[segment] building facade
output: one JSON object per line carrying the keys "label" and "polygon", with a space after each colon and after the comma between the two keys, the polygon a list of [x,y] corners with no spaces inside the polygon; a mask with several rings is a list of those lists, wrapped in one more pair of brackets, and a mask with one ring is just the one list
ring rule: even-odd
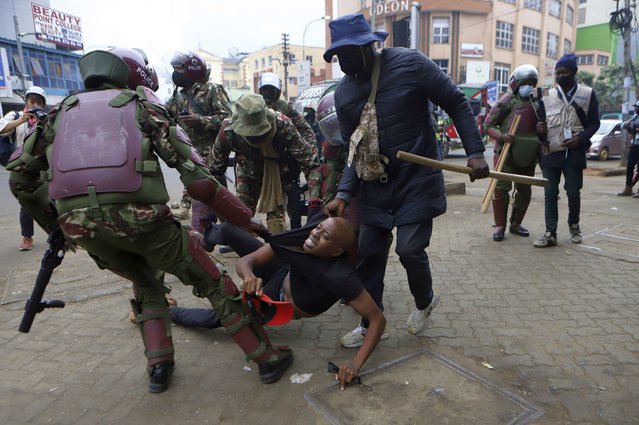
{"label": "building facade", "polygon": [[[326,14],[337,17],[352,13],[363,13],[375,29],[389,32],[383,47],[410,47],[410,20],[411,4],[416,3],[420,5],[419,18],[420,28],[418,36],[419,49],[434,61],[458,83],[482,84],[490,80],[498,81],[498,92],[506,92],[508,76],[518,65],[531,64],[540,70],[540,82],[545,85],[553,84],[553,71],[556,60],[564,53],[574,51],[576,35],[576,20],[575,11],[579,0],[459,0],[452,2],[448,0],[409,1],[405,0],[374,1],[368,0],[326,0]],[[335,63],[329,71],[334,75],[337,67]],[[331,35],[327,33],[327,46]]]}
{"label": "building facade", "polygon": [[[27,87],[34,85],[42,87],[47,94],[47,105],[54,105],[73,92],[83,89],[83,85],[79,71],[78,62],[80,54],[72,52],[70,48],[49,42],[39,41],[40,33],[36,32],[37,27],[32,9],[32,3],[23,1],[0,0],[0,47],[6,56],[9,78],[4,82],[12,89],[3,91],[4,95],[0,100],[4,111],[21,107],[25,104],[22,97]],[[37,2],[42,8],[48,8],[49,0]],[[18,45],[19,38],[23,53],[23,61],[20,60]],[[24,80],[20,78],[20,74],[24,75]]]}
{"label": "building facade", "polygon": [[[622,8],[625,2],[593,0],[579,0],[579,5],[577,17],[577,34],[576,53],[578,57],[579,69],[598,75],[602,68],[610,64],[624,64],[623,38],[619,32],[612,32],[610,26],[611,14],[617,11],[617,7]],[[630,33],[630,55],[633,62],[637,62],[637,52],[639,35],[636,31]],[[636,8],[632,8],[632,13],[636,14]]]}
{"label": "building facade", "polygon": [[282,44],[276,44],[248,54],[240,62],[240,73],[245,87],[249,87],[253,92],[257,92],[257,87],[259,75],[264,72],[271,72],[279,75],[282,82],[282,97],[293,101],[299,93],[298,86],[299,79],[298,68],[302,56],[306,56],[306,60],[310,62],[310,84],[326,80],[326,65],[322,57],[325,47],[305,46],[292,44],[288,46],[289,50],[288,66],[287,67],[288,81],[286,81]]}

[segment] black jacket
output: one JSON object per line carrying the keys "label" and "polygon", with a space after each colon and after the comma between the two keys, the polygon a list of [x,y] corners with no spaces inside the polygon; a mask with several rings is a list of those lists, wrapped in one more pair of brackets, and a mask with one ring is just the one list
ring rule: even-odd
{"label": "black jacket", "polygon": [[[453,120],[468,155],[482,153],[484,146],[468,101],[464,94],[448,76],[432,61],[420,52],[403,48],[391,48],[382,50],[381,67],[376,102],[380,150],[391,162],[385,167],[389,177],[388,182],[365,182],[358,179],[353,166],[346,168],[338,189],[351,195],[358,194],[360,223],[386,228],[418,222],[435,217],[445,212],[446,203],[442,170],[422,166],[397,159],[396,153],[400,150],[435,159],[437,158],[437,144],[428,106],[429,100],[441,106]],[[336,109],[344,140],[348,141],[359,123],[360,116],[371,89],[370,79],[361,80],[346,75],[337,87],[335,94]]]}

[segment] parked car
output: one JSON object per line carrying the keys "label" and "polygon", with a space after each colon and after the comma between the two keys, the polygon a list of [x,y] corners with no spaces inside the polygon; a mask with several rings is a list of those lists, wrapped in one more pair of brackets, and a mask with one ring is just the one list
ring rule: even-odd
{"label": "parked car", "polygon": [[606,119],[602,119],[598,130],[591,139],[592,144],[587,154],[587,158],[598,159],[602,161],[606,160],[611,156],[620,156],[625,148],[624,136],[621,130],[621,120]]}
{"label": "parked car", "polygon": [[610,119],[613,120],[622,120],[623,116],[621,112],[606,112],[608,113],[603,113],[600,118],[602,120]]}

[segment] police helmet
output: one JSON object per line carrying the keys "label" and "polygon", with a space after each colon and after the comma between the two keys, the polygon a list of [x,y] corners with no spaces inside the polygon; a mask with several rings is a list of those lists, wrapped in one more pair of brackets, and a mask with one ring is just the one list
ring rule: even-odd
{"label": "police helmet", "polygon": [[331,90],[331,92],[323,96],[318,103],[317,112],[317,120],[320,130],[328,143],[333,146],[340,146],[344,144],[344,141],[341,135],[340,126],[336,113],[334,96],[335,92]]}
{"label": "police helmet", "polygon": [[192,83],[207,81],[208,74],[210,73],[204,60],[197,53],[190,51],[179,51],[174,53],[173,57],[170,62],[171,66],[179,72],[184,74],[185,79]]}
{"label": "police helmet", "polygon": [[536,85],[539,78],[539,74],[537,69],[534,65],[526,64],[525,65],[521,65],[515,69],[509,77],[508,86],[511,92],[515,94],[519,87],[524,81],[532,79],[535,83],[533,84]]}
{"label": "police helmet", "polygon": [[258,82],[258,90],[266,102],[266,103],[270,105],[277,101],[281,94],[282,84],[281,80],[278,75],[274,73],[267,72],[260,74]]}
{"label": "police helmet", "polygon": [[89,89],[96,88],[107,82],[123,88],[128,88],[134,90],[140,85],[152,87],[152,77],[150,77],[149,72],[143,57],[138,51],[126,48],[113,47],[106,50],[98,50],[92,51],[82,56],[79,60],[79,65],[80,71],[85,87]]}

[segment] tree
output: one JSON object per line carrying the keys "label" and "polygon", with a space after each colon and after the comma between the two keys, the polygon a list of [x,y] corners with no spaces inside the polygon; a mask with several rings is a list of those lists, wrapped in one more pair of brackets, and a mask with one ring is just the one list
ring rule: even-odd
{"label": "tree", "polygon": [[593,86],[593,82],[595,78],[595,74],[585,71],[578,71],[576,75],[576,78],[578,82],[592,88]]}
{"label": "tree", "polygon": [[612,64],[602,68],[601,72],[596,78],[592,87],[596,94],[599,101],[600,112],[609,111],[620,111],[623,100],[624,65],[620,64]]}

